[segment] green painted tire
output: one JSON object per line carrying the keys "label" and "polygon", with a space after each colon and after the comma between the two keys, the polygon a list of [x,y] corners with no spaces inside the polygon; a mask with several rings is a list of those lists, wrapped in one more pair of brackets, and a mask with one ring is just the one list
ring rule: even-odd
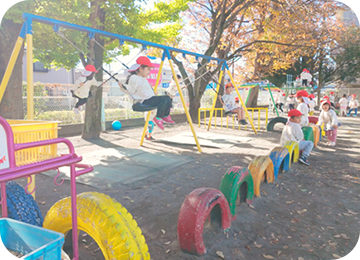
{"label": "green painted tire", "polygon": [[303,128],[302,126],[302,130],[304,135],[304,139],[308,141],[312,141],[314,144],[314,133],[312,127],[308,126],[304,126]]}
{"label": "green painted tire", "polygon": [[[229,204],[231,215],[234,217],[236,213],[236,204],[238,196],[240,190],[240,202],[245,202],[249,204],[253,203],[254,193],[254,185],[252,176],[250,172],[247,168],[242,168],[237,166],[233,166],[225,173],[222,179],[220,187],[220,191],[224,194]],[[244,187],[247,187],[246,191]]]}

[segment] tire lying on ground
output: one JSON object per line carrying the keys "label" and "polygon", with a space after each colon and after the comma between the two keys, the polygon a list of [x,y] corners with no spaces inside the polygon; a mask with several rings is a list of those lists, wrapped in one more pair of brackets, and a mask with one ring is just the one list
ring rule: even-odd
{"label": "tire lying on ground", "polygon": [[[43,221],[43,217],[39,208],[36,202],[32,196],[28,194],[26,194],[24,188],[20,185],[12,181],[6,182],[6,188],[8,215],[9,218],[33,225],[42,227]],[[0,195],[0,201],[1,199],[1,193]]]}
{"label": "tire lying on ground", "polygon": [[274,129],[275,124],[280,123],[284,124],[285,125],[288,119],[283,117],[276,117],[272,119],[271,119],[268,124],[267,127],[267,131],[273,131]]}

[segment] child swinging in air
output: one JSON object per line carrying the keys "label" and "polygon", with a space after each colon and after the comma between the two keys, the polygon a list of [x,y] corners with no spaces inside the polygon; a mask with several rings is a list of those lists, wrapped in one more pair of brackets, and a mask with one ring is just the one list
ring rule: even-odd
{"label": "child swinging in air", "polygon": [[97,71],[94,65],[89,64],[85,66],[85,68],[81,73],[81,77],[79,77],[76,81],[72,90],[69,91],[72,93],[73,98],[78,98],[78,102],[76,104],[74,108],[74,113],[79,113],[78,108],[86,103],[88,98],[92,96],[90,89],[92,85],[98,85],[103,84],[103,82],[99,82],[95,79],[94,74],[98,72]]}
{"label": "child swinging in air", "polygon": [[170,97],[166,95],[156,96],[154,90],[146,79],[150,72],[153,65],[148,57],[142,56],[136,60],[136,64],[132,65],[128,71],[130,74],[126,79],[125,83],[118,82],[120,88],[124,89],[123,84],[126,88],[126,89],[135,101],[140,102],[145,105],[152,106],[157,108],[157,112],[156,117],[153,118],[153,122],[161,129],[164,130],[163,122],[164,123],[174,124],[175,122],[171,119],[170,115],[171,101]]}
{"label": "child swinging in air", "polygon": [[285,146],[288,141],[293,141],[298,143],[299,145],[299,150],[304,150],[302,154],[299,159],[300,162],[306,165],[310,165],[310,164],[307,158],[312,150],[314,145],[312,141],[306,141],[304,140],[304,136],[300,123],[302,119],[303,115],[299,110],[293,109],[288,112],[288,115],[289,119],[282,132],[280,143],[281,146]]}
{"label": "child swinging in air", "polygon": [[336,144],[337,133],[337,129],[341,124],[338,120],[336,114],[333,110],[330,109],[331,104],[330,101],[325,100],[327,101],[325,101],[321,103],[322,111],[320,114],[317,124],[321,126],[324,122],[324,125],[325,123],[324,130],[329,141],[327,144],[329,146],[335,146]]}
{"label": "child swinging in air", "polygon": [[233,96],[234,95],[231,95],[233,89],[233,85],[231,83],[227,83],[225,87],[225,93],[223,96],[219,95],[219,99],[223,106],[226,114],[226,112],[229,112],[236,113],[238,118],[237,124],[246,125],[248,124],[244,118],[245,117],[243,108],[238,104],[239,100],[237,100],[237,104]]}

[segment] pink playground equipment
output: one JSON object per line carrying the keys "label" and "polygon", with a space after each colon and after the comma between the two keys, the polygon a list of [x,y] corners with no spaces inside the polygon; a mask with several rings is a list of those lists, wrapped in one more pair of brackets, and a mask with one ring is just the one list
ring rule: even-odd
{"label": "pink playground equipment", "polygon": [[[19,144],[15,144],[12,130],[8,122],[0,116],[0,173],[2,217],[7,219],[8,215],[6,184],[9,181],[27,177],[45,171],[57,169],[64,166],[70,167],[71,198],[61,200],[52,207],[45,218],[44,227],[65,234],[72,229],[73,252],[75,260],[79,259],[78,238],[78,230],[86,231],[98,244],[106,260],[107,259],[150,259],[147,246],[144,238],[135,221],[127,211],[118,202],[103,194],[92,192],[83,193],[78,195],[76,193],[76,178],[81,175],[91,172],[94,167],[84,164],[80,164],[82,157],[76,154],[73,145],[69,140],[62,138]],[[67,154],[63,154],[57,157],[21,166],[17,166],[15,152],[26,149],[43,147],[61,143],[66,144],[70,152]],[[99,223],[95,223],[91,214],[87,214],[88,211],[95,212],[101,207],[94,209],[89,202],[96,201],[97,205],[103,206],[98,214],[112,214],[113,218],[112,223],[106,223],[106,217],[101,226],[112,227],[114,230],[103,231],[109,233],[101,233]],[[60,185],[64,182],[57,183],[58,174],[54,180],[54,185]],[[28,195],[34,191],[27,191],[29,184],[26,184],[25,191]],[[68,218],[64,217],[65,213],[72,214]],[[105,241],[115,240],[114,244]],[[59,255],[59,258],[43,258],[46,259],[61,259]],[[66,200],[70,206],[66,209]],[[62,204],[62,207],[56,207],[58,203]],[[61,218],[57,222],[56,218]],[[90,226],[94,226],[92,231]],[[121,251],[116,251],[117,247]],[[64,207],[63,212],[60,210]],[[120,227],[113,227],[115,225]]]}

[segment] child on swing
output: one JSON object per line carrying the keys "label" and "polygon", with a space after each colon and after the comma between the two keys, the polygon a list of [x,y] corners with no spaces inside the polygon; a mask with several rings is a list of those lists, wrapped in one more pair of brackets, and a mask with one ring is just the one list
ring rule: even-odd
{"label": "child on swing", "polygon": [[88,98],[92,96],[90,89],[92,85],[98,85],[103,84],[103,82],[99,82],[95,79],[94,74],[98,72],[97,71],[94,65],[89,64],[85,66],[85,69],[81,72],[81,76],[77,79],[72,90],[69,91],[71,92],[73,97],[79,99],[74,108],[74,113],[79,113],[78,108],[86,103]]}
{"label": "child on swing", "polygon": [[136,101],[149,106],[157,107],[157,112],[156,117],[153,118],[153,122],[161,129],[164,130],[163,122],[164,123],[174,124],[175,122],[171,119],[170,115],[171,101],[170,97],[166,95],[156,96],[154,90],[146,79],[150,72],[153,65],[148,57],[142,56],[136,60],[136,64],[132,65],[128,71],[130,74],[123,85],[118,81],[120,88],[126,87],[126,89],[130,94]]}
{"label": "child on swing", "polygon": [[[231,95],[233,88],[232,82],[225,85],[225,93],[223,96],[219,95],[218,97],[224,108],[225,112],[229,112],[236,113],[238,117],[238,119],[237,124],[246,125],[248,124],[244,118],[245,117],[243,108],[240,106],[239,105],[234,98],[233,95]],[[239,102],[239,100],[237,100],[237,102]]]}

